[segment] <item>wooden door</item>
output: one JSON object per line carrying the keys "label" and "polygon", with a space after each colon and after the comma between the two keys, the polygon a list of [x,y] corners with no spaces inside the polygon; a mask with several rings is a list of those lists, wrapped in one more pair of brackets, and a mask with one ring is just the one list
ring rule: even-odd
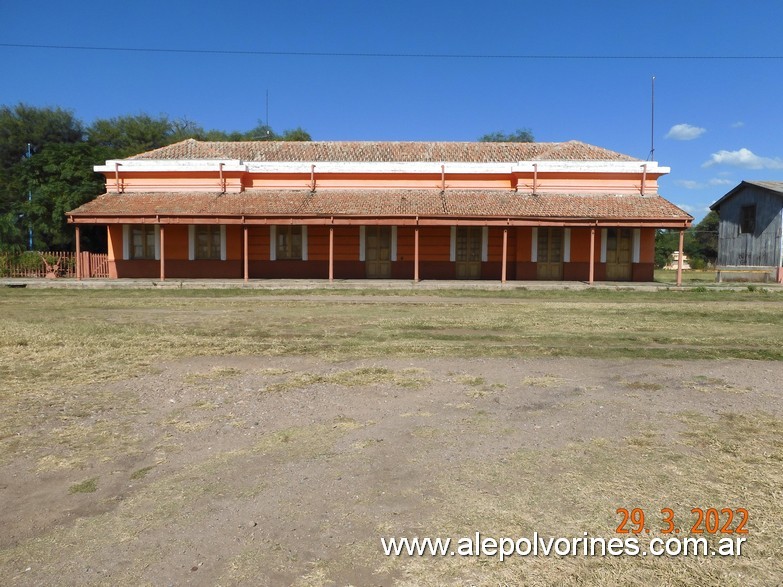
{"label": "wooden door", "polygon": [[610,227],[607,231],[606,256],[606,279],[609,281],[631,281],[632,244],[632,230],[627,228],[614,229]]}
{"label": "wooden door", "polygon": [[456,236],[456,279],[481,279],[482,227],[457,227]]}
{"label": "wooden door", "polygon": [[387,226],[367,226],[365,229],[365,252],[366,274],[367,278],[391,278],[391,227]]}
{"label": "wooden door", "polygon": [[562,280],[563,270],[563,254],[564,232],[563,228],[550,228],[538,227],[537,248],[537,278],[540,280]]}

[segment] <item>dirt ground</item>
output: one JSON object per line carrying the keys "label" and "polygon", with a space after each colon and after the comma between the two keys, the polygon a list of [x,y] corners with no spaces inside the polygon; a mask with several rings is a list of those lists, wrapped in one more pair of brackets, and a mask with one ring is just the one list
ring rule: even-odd
{"label": "dirt ground", "polygon": [[[690,454],[697,462],[713,448],[691,442],[694,432],[729,417],[783,418],[783,363],[754,361],[687,361],[563,359],[405,359],[341,361],[291,357],[223,357],[190,359],[154,365],[149,373],[118,382],[72,388],[67,393],[111,395],[113,408],[62,422],[53,413],[41,413],[35,434],[51,436],[52,443],[0,461],[0,582],[10,585],[102,584],[199,585],[316,585],[467,584],[535,577],[537,563],[519,562],[511,579],[493,562],[390,558],[381,553],[381,536],[446,536],[472,531],[523,536],[533,533],[614,535],[618,507],[636,507],[628,500],[655,494],[657,507],[693,504],[675,492]],[[567,462],[589,463],[608,472],[604,483],[580,489],[573,471],[557,471]],[[718,506],[736,507],[745,503],[742,488],[726,477],[709,485]],[[754,576],[749,566],[724,564],[708,577],[762,585],[771,575]],[[650,482],[640,491],[630,480],[612,481],[637,465],[621,461],[630,458],[649,463]],[[526,495],[530,515],[524,518],[509,495]],[[593,493],[592,512],[581,511],[580,492]],[[598,570],[589,566],[575,572],[597,577]]]}

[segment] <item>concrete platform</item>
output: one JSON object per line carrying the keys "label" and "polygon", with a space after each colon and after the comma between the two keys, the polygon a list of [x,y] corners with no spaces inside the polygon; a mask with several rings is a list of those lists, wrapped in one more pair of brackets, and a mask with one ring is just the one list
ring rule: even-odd
{"label": "concrete platform", "polygon": [[[253,279],[245,282],[241,279],[232,280],[222,279],[168,279],[164,281],[147,279],[88,279],[78,280],[70,278],[53,279],[35,278],[0,278],[0,287],[39,289],[243,289],[270,290],[392,290],[398,291],[459,290],[511,291],[516,290],[584,290],[591,289],[644,291],[669,290],[684,290],[702,287],[712,290],[748,290],[748,283],[699,283],[685,284],[679,288],[672,283],[658,282],[596,282],[591,285],[585,282],[561,281],[510,281],[503,284],[498,281],[453,281],[427,280],[416,282],[405,280],[328,280],[267,279]],[[775,283],[754,285],[772,290],[783,290],[783,285]]]}

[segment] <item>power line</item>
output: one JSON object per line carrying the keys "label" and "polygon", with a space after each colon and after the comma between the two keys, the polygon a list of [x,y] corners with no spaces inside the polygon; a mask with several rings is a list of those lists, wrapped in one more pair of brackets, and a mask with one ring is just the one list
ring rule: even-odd
{"label": "power line", "polygon": [[141,47],[124,47],[34,44],[0,43],[0,47],[29,49],[70,50],[106,52],[155,53],[225,55],[268,56],[315,57],[386,58],[421,59],[471,59],[494,60],[668,60],[707,60],[714,61],[727,60],[742,61],[765,60],[783,60],[783,55],[611,55],[533,54],[519,55],[485,54],[412,53],[350,52],[281,51],[222,50],[216,49],[188,49]]}

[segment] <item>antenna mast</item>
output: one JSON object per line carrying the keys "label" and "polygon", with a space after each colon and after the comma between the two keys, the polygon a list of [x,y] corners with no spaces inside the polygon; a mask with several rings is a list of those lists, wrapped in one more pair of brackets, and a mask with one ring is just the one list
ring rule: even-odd
{"label": "antenna mast", "polygon": [[648,160],[654,160],[654,153],[655,149],[654,144],[654,133],[655,111],[655,76],[652,76],[651,83],[651,148]]}

